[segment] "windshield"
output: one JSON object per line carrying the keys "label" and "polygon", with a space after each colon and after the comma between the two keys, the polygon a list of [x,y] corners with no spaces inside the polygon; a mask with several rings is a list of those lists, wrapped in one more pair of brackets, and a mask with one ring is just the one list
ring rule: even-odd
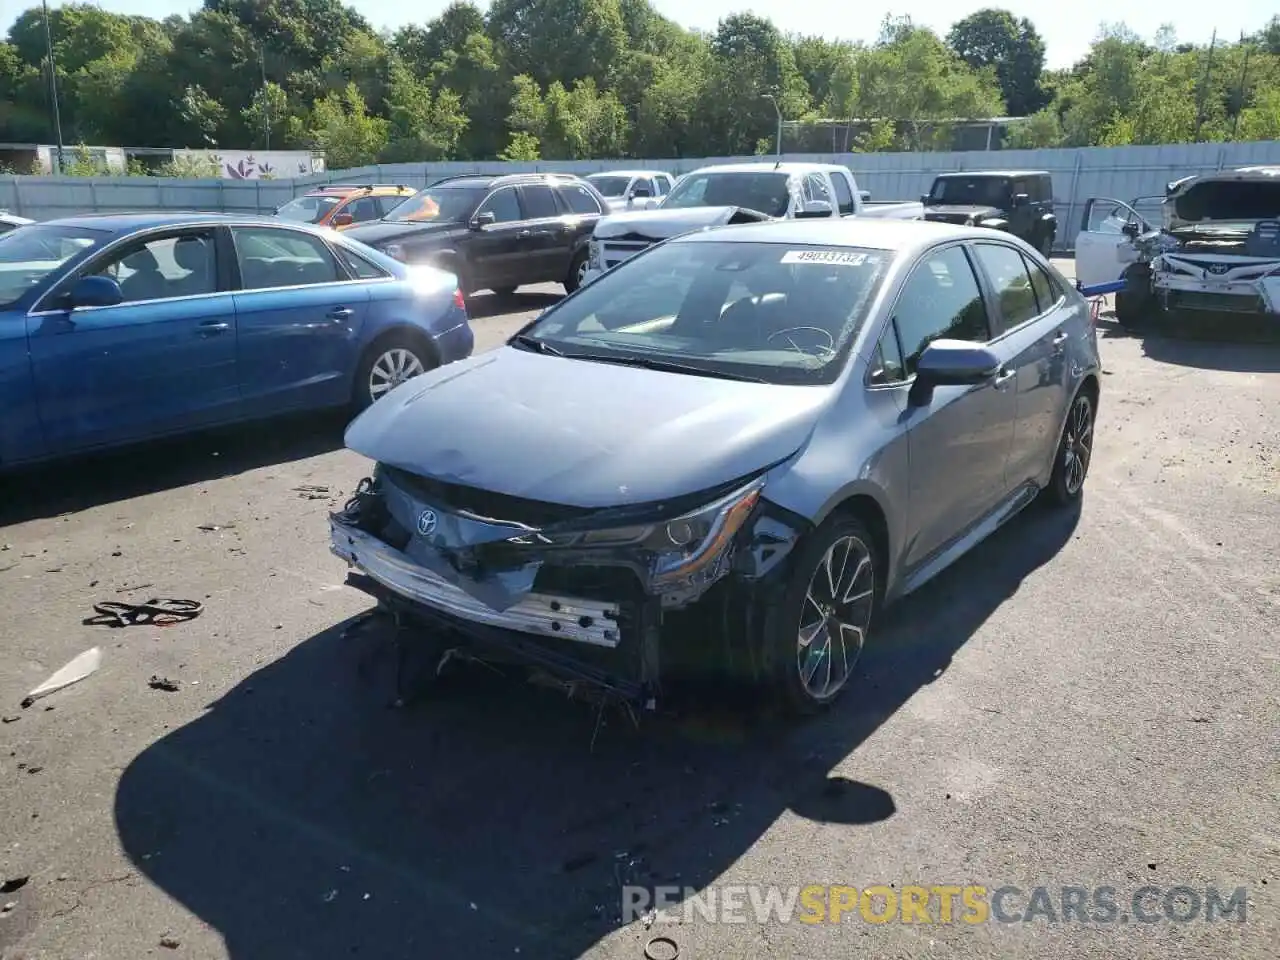
{"label": "windshield", "polygon": [[443,186],[427,188],[401,203],[383,218],[388,221],[423,221],[460,222],[468,220],[479,203],[489,193],[484,187],[453,187]]}
{"label": "windshield", "polygon": [[626,176],[606,175],[591,175],[586,178],[603,196],[611,198],[623,196],[631,178]]}
{"label": "windshield", "polygon": [[976,177],[949,177],[936,179],[928,198],[928,203],[934,205],[944,204],[988,206],[1004,209],[1010,205],[1010,181],[1003,177]]}
{"label": "windshield", "polygon": [[80,228],[50,226],[35,224],[0,235],[0,308],[12,305],[34,286],[59,269],[62,265],[82,251],[110,236],[102,231]]}
{"label": "windshield", "polygon": [[764,243],[676,241],[657,246],[606,273],[545,313],[516,345],[581,358],[675,364],[709,376],[745,377],[780,384],[831,383],[838,375],[893,253],[885,250]]}
{"label": "windshield", "polygon": [[281,206],[276,212],[276,216],[292,221],[310,223],[317,223],[339,203],[341,198],[330,196],[303,196],[295,199]]}
{"label": "windshield", "polygon": [[663,208],[714,206],[740,206],[758,211],[773,217],[785,217],[790,206],[791,196],[788,174],[773,172],[748,173],[744,172],[722,172],[689,175],[678,183],[664,201]]}

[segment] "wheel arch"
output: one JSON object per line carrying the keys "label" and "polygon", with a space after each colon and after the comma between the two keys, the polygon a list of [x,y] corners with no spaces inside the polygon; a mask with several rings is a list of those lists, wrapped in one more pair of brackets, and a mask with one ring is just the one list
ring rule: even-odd
{"label": "wheel arch", "polygon": [[422,358],[430,363],[429,369],[440,365],[441,358],[438,346],[432,338],[419,327],[401,321],[392,323],[383,328],[362,347],[351,373],[350,393],[353,399],[358,396],[361,374],[374,356],[381,350],[397,340],[404,340],[423,350],[425,356]]}

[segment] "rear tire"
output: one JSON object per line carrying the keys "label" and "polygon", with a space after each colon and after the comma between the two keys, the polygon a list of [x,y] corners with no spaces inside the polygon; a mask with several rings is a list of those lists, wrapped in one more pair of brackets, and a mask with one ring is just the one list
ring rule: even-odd
{"label": "rear tire", "polygon": [[814,714],[832,705],[852,680],[883,594],[880,550],[865,524],[854,516],[836,513],[805,539],[794,557],[791,572],[778,603],[771,605],[763,630],[774,688],[788,711],[800,715]]}
{"label": "rear tire", "polygon": [[566,292],[571,294],[581,287],[584,281],[588,263],[588,251],[584,249],[576,254],[571,262],[568,274],[563,283]]}
{"label": "rear tire", "polygon": [[404,331],[394,331],[376,340],[366,350],[357,369],[352,404],[356,412],[360,412],[398,385],[438,366],[434,353],[423,336]]}
{"label": "rear tire", "polygon": [[1093,446],[1096,406],[1092,392],[1082,386],[1072,401],[1055,454],[1053,470],[1046,492],[1052,505],[1063,507],[1071,506],[1080,499],[1091,460]]}

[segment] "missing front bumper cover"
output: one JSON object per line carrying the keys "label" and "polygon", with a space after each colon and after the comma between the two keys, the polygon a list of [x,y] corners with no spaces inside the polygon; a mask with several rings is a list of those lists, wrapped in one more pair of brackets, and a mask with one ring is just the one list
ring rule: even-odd
{"label": "missing front bumper cover", "polygon": [[435,573],[412,561],[406,554],[358,528],[330,517],[331,551],[391,592],[405,599],[467,622],[543,637],[574,641],[604,648],[616,648],[620,642],[619,607],[617,603],[532,592],[526,594],[509,607],[499,612]]}

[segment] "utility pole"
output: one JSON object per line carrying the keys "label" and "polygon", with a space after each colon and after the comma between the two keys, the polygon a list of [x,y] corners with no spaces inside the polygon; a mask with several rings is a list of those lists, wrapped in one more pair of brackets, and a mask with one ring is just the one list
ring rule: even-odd
{"label": "utility pole", "polygon": [[57,149],[55,168],[55,173],[61,173],[63,169],[64,149],[59,107],[57,83],[56,78],[56,67],[47,0],[42,0],[43,22],[46,42],[50,84],[53,121],[55,130]]}
{"label": "utility pole", "polygon": [[777,118],[776,147],[776,157],[780,160],[781,154],[783,123],[783,118],[776,98],[771,94],[764,94],[763,98],[769,100],[774,107]]}
{"label": "utility pole", "polygon": [[1216,46],[1216,27],[1212,35],[1210,44],[1207,54],[1206,68],[1203,83],[1197,99],[1197,115],[1194,141],[1200,143],[1200,134],[1204,118],[1204,104],[1208,91],[1208,86],[1210,81],[1214,54]]}
{"label": "utility pole", "polygon": [[[1252,43],[1245,45],[1242,67],[1236,100],[1236,108],[1232,125],[1232,140],[1236,138],[1241,113],[1243,112],[1245,101],[1244,94],[1250,55],[1253,47]],[[1240,44],[1246,43],[1243,31],[1242,30]]]}

